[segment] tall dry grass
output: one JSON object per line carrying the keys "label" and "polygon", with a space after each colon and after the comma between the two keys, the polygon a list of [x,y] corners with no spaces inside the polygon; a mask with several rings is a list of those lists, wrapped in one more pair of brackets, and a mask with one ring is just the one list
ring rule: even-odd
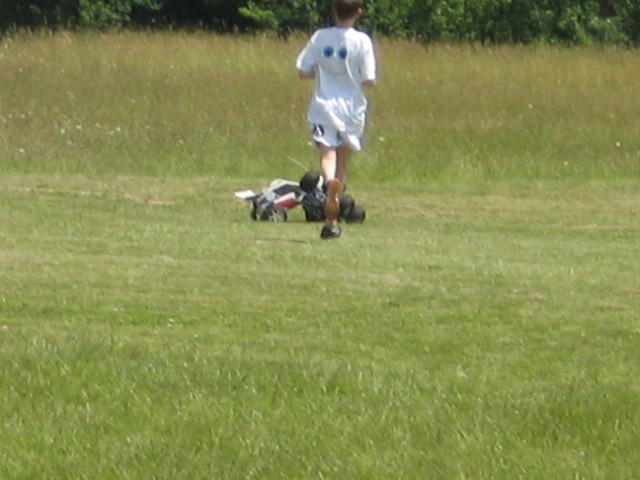
{"label": "tall dry grass", "polygon": [[[311,84],[297,80],[292,61],[306,39],[298,37],[285,41],[261,37],[224,37],[206,34],[158,33],[79,34],[58,34],[4,38],[0,55],[0,133],[1,169],[20,172],[47,171],[105,174],[268,176],[292,169],[285,158],[290,155],[312,166],[316,156],[309,142],[305,116]],[[607,48],[579,49],[513,46],[485,47],[450,45],[424,46],[416,43],[379,39],[380,86],[371,93],[371,108],[366,150],[351,173],[369,180],[524,177],[617,177],[637,174],[640,157],[640,85],[637,81],[640,58],[634,50]]]}

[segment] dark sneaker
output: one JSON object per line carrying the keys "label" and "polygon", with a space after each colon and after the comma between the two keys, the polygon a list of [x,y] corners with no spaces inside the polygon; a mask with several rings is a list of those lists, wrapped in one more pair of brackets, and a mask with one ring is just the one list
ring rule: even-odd
{"label": "dark sneaker", "polygon": [[342,232],[342,228],[338,225],[334,226],[333,228],[326,225],[325,225],[322,230],[320,235],[321,239],[328,239],[337,238],[341,236]]}

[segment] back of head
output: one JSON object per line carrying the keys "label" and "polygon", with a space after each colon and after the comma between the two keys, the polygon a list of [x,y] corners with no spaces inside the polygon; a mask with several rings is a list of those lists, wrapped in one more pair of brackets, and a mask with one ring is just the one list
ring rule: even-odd
{"label": "back of head", "polygon": [[333,10],[335,15],[338,20],[348,20],[354,17],[360,13],[363,7],[364,1],[362,0],[333,0]]}

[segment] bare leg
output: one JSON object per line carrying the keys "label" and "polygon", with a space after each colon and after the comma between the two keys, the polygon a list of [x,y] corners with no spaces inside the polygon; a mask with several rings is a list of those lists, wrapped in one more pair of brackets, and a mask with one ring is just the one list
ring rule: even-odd
{"label": "bare leg", "polygon": [[350,147],[344,145],[339,147],[336,152],[337,159],[336,160],[336,170],[335,177],[341,181],[343,189],[345,184],[346,178],[346,172],[348,163],[351,156],[352,151]]}
{"label": "bare leg", "polygon": [[337,152],[335,148],[330,147],[320,144],[318,144],[320,155],[320,165],[323,177],[325,182],[336,178],[337,170]]}
{"label": "bare leg", "polygon": [[318,146],[320,153],[320,161],[323,177],[327,185],[327,200],[325,208],[326,225],[331,228],[336,227],[340,211],[339,206],[339,198],[342,188],[342,181],[338,175],[344,175],[344,169],[341,165],[338,155],[337,149],[320,144]]}
{"label": "bare leg", "polygon": [[340,213],[340,205],[339,201],[342,188],[342,183],[339,179],[335,178],[328,182],[327,197],[325,208],[326,225],[332,228],[336,227],[338,218]]}
{"label": "bare leg", "polygon": [[339,146],[336,151],[335,172],[335,178],[329,180],[328,184],[327,201],[325,211],[328,226],[334,228],[337,224],[337,220],[340,214],[340,197],[344,189],[347,164],[352,152],[350,148],[346,146]]}
{"label": "bare leg", "polygon": [[349,146],[342,146],[335,148],[328,147],[318,143],[320,154],[320,162],[323,176],[327,184],[327,197],[325,209],[326,224],[321,234],[321,238],[336,238],[340,236],[341,230],[338,224],[338,220],[340,213],[340,197],[344,188],[347,167],[352,151]]}
{"label": "bare leg", "polygon": [[320,161],[323,178],[327,182],[335,178],[341,181],[342,185],[345,183],[347,166],[352,153],[351,147],[345,146],[341,146],[337,148],[328,147],[319,143],[318,147],[320,152]]}

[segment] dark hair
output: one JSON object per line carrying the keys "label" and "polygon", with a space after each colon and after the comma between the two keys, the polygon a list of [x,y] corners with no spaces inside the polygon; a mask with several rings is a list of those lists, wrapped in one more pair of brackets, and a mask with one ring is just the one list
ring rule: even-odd
{"label": "dark hair", "polygon": [[339,20],[346,20],[351,18],[357,14],[363,7],[364,1],[362,0],[333,0],[333,9],[334,13]]}

